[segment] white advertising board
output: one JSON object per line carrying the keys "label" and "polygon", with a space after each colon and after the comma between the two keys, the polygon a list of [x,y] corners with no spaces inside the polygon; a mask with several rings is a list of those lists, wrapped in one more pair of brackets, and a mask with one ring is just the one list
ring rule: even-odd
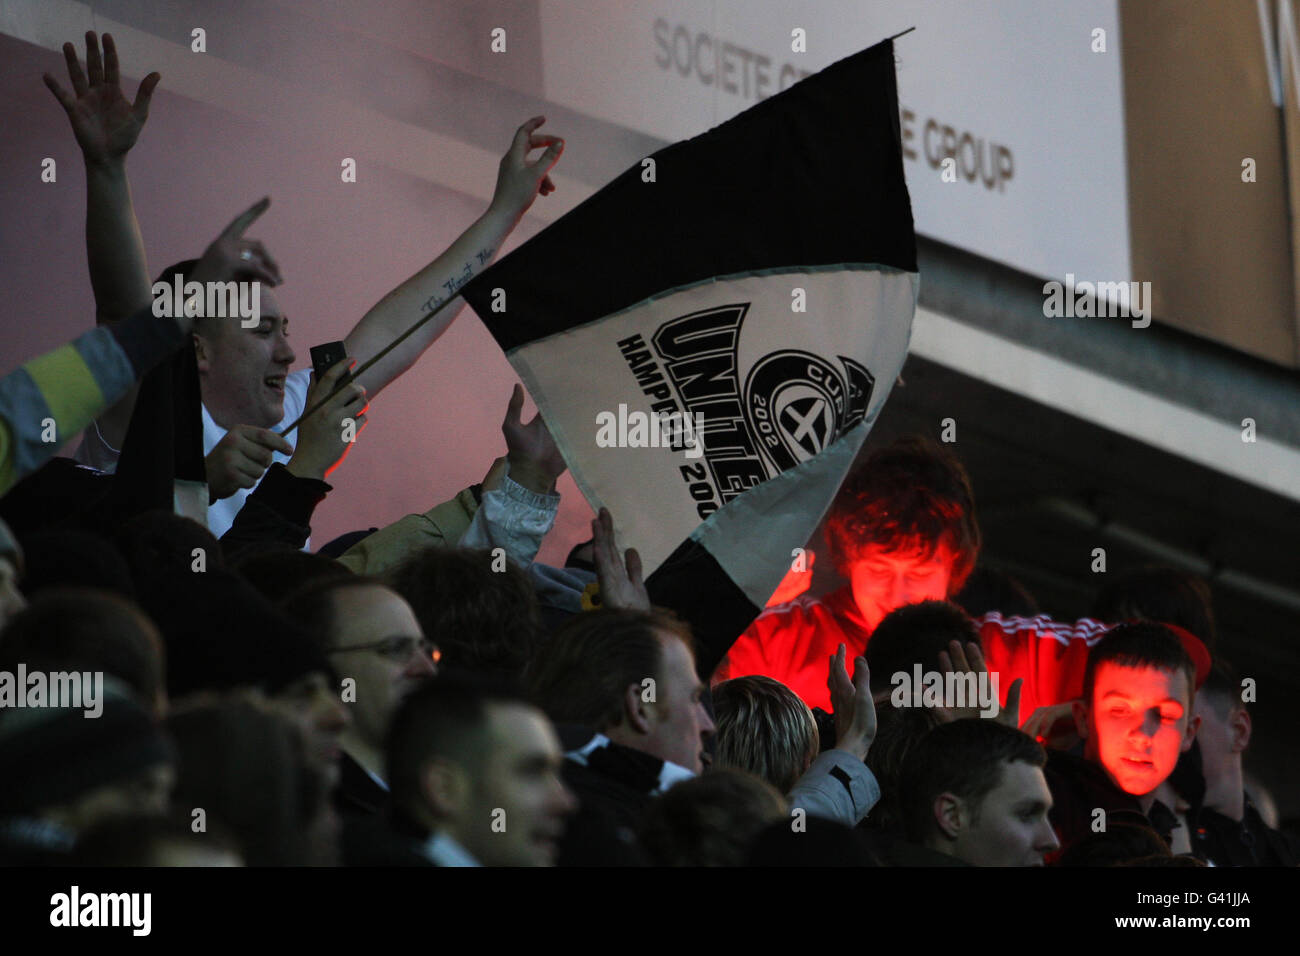
{"label": "white advertising board", "polygon": [[[834,61],[914,26],[896,45],[905,166],[918,232],[1044,278],[1114,281],[1128,279],[1130,266],[1122,76],[1117,0],[1074,0],[1066,4],[1036,0],[820,0],[815,4],[757,0],[647,0],[635,4],[596,0],[540,0],[546,99],[670,141],[700,133]],[[954,158],[947,182],[943,159]]]}

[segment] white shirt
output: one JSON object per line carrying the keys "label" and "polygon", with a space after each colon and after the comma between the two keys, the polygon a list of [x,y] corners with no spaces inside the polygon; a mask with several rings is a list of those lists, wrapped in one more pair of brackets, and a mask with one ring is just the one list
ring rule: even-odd
{"label": "white shirt", "polygon": [[[86,431],[85,438],[75,456],[78,461],[110,474],[115,471],[120,451],[106,443],[96,424]],[[285,383],[284,416],[273,428],[278,431],[290,424],[304,412],[311,371],[305,369],[289,373]],[[244,502],[253,489],[239,489],[233,495],[210,504],[207,510],[207,524],[213,535],[219,538],[229,530]],[[215,423],[206,407],[202,406],[204,457],[208,455],[228,431]],[[285,464],[290,458],[279,452],[273,452],[273,461]],[[284,437],[292,445],[296,445],[297,431]]]}
{"label": "white shirt", "polygon": [[[307,391],[311,374],[310,370],[299,370],[288,374],[285,384],[284,417],[272,429],[277,432],[295,421],[305,409]],[[229,530],[246,499],[253,489],[240,489],[230,496],[210,504],[208,508],[208,525],[213,535],[219,539]],[[204,456],[208,455],[228,431],[214,422],[205,405],[202,409]],[[282,464],[288,463],[289,457],[279,452],[273,452],[273,460]],[[290,435],[283,436],[289,443],[296,446],[297,429]]]}

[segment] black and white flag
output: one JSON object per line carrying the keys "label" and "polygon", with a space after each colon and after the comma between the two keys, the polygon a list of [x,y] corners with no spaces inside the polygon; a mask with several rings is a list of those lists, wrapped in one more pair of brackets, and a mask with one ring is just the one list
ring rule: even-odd
{"label": "black and white flag", "polygon": [[918,286],[912,214],[903,172],[893,44],[887,40],[814,74],[702,135],[667,147],[642,161],[467,285],[462,293],[496,338],[530,391],[589,503],[611,509],[621,541],[640,550],[648,576],[676,553],[693,552],[700,588],[722,587],[734,601],[761,609],[826,511],[889,393],[906,357]]}

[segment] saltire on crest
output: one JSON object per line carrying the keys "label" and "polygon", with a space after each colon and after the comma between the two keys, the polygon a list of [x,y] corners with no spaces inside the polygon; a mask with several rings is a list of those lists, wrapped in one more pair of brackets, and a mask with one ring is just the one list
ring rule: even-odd
{"label": "saltire on crest", "polygon": [[[706,675],[764,605],[829,506],[896,380],[906,357],[918,286],[913,222],[902,162],[893,44],[887,40],[828,67],[699,136],[653,154],[653,182],[643,161],[484,272],[462,290],[529,389],[588,502],[611,509],[622,546],[635,546],[643,556],[651,598],[684,614],[696,629],[699,670]],[[611,420],[626,422],[618,437],[651,439],[635,422],[672,414],[703,415],[702,450],[679,447],[602,447]]]}

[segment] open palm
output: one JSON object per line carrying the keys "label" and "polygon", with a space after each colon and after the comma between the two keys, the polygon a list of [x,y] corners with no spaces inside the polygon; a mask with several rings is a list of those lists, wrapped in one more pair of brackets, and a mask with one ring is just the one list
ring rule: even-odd
{"label": "open palm", "polygon": [[44,75],[45,82],[67,113],[76,138],[88,162],[102,161],[122,156],[132,148],[147,119],[151,96],[161,76],[152,72],[141,83],[134,103],[126,99],[121,88],[117,53],[111,35],[104,34],[102,58],[95,32],[87,32],[86,72],[82,71],[73,44],[66,43],[63,49],[74,94],[70,94],[49,73]]}

